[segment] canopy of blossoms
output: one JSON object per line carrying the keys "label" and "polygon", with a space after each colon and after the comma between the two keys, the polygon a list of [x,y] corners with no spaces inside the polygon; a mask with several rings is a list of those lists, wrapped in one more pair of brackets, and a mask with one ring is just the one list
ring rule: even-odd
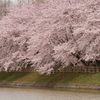
{"label": "canopy of blossoms", "polygon": [[5,15],[0,22],[0,71],[18,71],[30,66],[30,67],[34,67],[35,69],[36,70],[42,74],[45,73],[49,74],[56,69],[60,70],[62,68],[69,66],[99,66],[100,64],[100,0],[51,0],[45,2],[30,4],[31,5],[26,5],[22,8],[18,7],[10,9],[8,9],[8,13],[6,17]]}

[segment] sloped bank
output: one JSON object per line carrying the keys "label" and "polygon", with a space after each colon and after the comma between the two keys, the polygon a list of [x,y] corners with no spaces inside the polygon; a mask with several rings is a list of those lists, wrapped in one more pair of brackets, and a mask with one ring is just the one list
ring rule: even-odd
{"label": "sloped bank", "polygon": [[4,86],[17,87],[31,87],[46,88],[57,88],[72,89],[92,89],[99,90],[100,88],[100,73],[93,74],[91,73],[92,74],[84,73],[54,73],[53,75],[53,73],[49,76],[45,75],[47,74],[40,75],[40,74],[36,72],[32,73],[16,73],[18,72],[14,73],[14,72],[12,73],[0,72],[0,86]]}
{"label": "sloped bank", "polygon": [[100,90],[100,85],[91,85],[87,84],[89,85],[85,84],[74,84],[60,83],[34,83],[30,82],[32,83],[24,82],[7,82],[1,81],[0,84],[1,87],[4,87],[2,86],[7,87],[28,87],[41,88],[53,88],[60,89],[58,88],[63,89],[87,89],[96,90]]}

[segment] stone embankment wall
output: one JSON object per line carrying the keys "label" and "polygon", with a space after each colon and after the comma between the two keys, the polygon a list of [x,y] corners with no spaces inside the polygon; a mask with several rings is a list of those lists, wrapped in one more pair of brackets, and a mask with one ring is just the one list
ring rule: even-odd
{"label": "stone embankment wall", "polygon": [[89,89],[96,90],[100,90],[100,85],[91,85],[83,84],[85,85],[79,84],[70,84],[56,83],[57,84],[51,83],[30,83],[16,82],[8,82],[0,81],[0,86],[11,87],[29,87],[33,88],[31,87],[36,88],[54,88],[67,89]]}

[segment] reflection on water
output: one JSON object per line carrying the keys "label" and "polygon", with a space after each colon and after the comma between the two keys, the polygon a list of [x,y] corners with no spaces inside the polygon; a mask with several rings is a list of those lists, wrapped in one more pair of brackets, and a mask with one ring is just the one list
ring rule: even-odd
{"label": "reflection on water", "polygon": [[98,91],[91,91],[93,92],[89,91],[75,90],[61,90],[45,89],[38,89],[30,88],[32,89],[20,88],[0,88],[0,100],[100,100],[100,92]]}

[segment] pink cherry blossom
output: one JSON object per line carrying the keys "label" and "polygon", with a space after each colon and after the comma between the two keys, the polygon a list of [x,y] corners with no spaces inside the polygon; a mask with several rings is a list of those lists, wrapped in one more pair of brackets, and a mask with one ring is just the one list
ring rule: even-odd
{"label": "pink cherry blossom", "polygon": [[55,70],[56,69],[60,70],[62,68],[69,66],[99,66],[100,64],[100,10],[100,0],[49,0],[51,1],[46,1],[44,2],[25,5],[21,8],[19,7],[8,9],[8,14],[1,19],[0,24],[0,71],[10,71],[8,72],[14,71],[23,70],[23,68],[30,67],[34,67],[35,69],[36,70],[42,74],[45,73],[49,74]]}

